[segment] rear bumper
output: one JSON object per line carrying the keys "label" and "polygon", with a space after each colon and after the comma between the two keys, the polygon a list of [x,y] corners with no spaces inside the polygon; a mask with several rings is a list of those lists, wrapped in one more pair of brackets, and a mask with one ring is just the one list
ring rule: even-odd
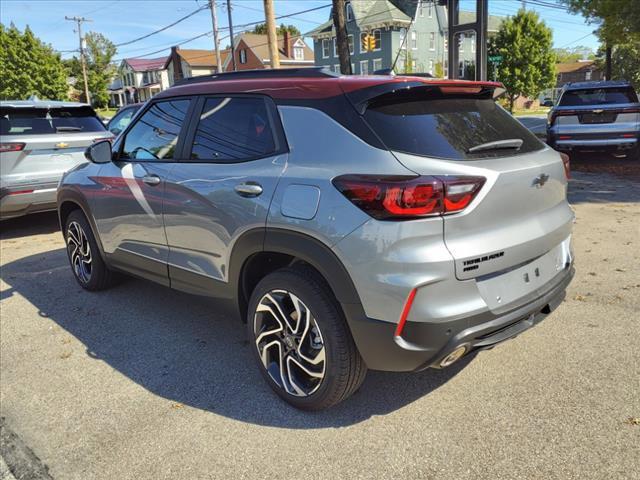
{"label": "rear bumper", "polygon": [[579,138],[579,135],[575,138],[564,140],[559,140],[556,135],[548,137],[548,144],[556,150],[561,151],[584,150],[630,150],[636,147],[639,143],[638,138]]}
{"label": "rear bumper", "polygon": [[407,322],[401,337],[394,337],[396,323],[373,320],[365,317],[360,306],[343,305],[355,341],[368,367],[375,370],[396,371],[417,371],[431,367],[438,368],[441,362],[447,355],[460,346],[465,346],[469,352],[490,348],[519,334],[539,323],[561,304],[565,296],[565,289],[574,276],[574,268],[569,266],[558,274],[542,291],[537,291],[528,303],[510,311],[497,315],[489,311],[469,317],[442,323]]}
{"label": "rear bumper", "polygon": [[14,185],[0,189],[0,218],[4,220],[11,218],[22,216],[27,214],[56,209],[57,182],[48,182],[48,183],[21,185]]}

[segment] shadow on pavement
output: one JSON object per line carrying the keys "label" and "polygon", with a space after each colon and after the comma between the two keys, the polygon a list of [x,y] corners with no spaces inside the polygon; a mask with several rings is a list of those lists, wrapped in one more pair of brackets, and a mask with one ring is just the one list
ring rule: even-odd
{"label": "shadow on pavement", "polygon": [[13,219],[5,220],[0,223],[0,239],[4,240],[9,239],[52,233],[60,230],[57,213],[56,211],[45,212],[27,215]]}
{"label": "shadow on pavement", "polygon": [[591,173],[573,170],[571,174],[571,178],[569,182],[568,197],[570,203],[574,204],[581,203],[635,203],[640,202],[640,178],[636,178],[632,176],[628,177],[601,172],[597,173]]}
{"label": "shadow on pavement", "polygon": [[419,373],[393,373],[371,372],[359,392],[342,404],[325,412],[305,413],[291,408],[274,395],[259,373],[246,340],[244,325],[229,313],[229,309],[214,300],[175,292],[148,282],[131,279],[112,289],[99,293],[86,292],[77,285],[68,266],[65,250],[61,248],[21,259],[2,266],[2,279],[11,287],[6,296],[18,293],[39,309],[39,314],[54,321],[86,346],[86,353],[90,358],[107,364],[151,392],[176,402],[246,422],[270,426],[301,429],[346,426],[360,422],[375,415],[384,415],[400,408],[428,394],[450,380],[472,360],[474,355],[443,371],[430,370]]}

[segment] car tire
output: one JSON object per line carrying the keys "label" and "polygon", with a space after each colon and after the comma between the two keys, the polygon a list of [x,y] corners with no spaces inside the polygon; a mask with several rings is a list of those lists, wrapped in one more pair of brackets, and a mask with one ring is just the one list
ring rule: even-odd
{"label": "car tire", "polygon": [[68,216],[65,227],[64,235],[69,260],[75,279],[82,288],[91,291],[97,291],[109,288],[117,281],[116,274],[107,267],[102,257],[90,225],[82,211],[76,209]]}
{"label": "car tire", "polygon": [[260,370],[271,388],[283,399],[294,407],[305,410],[319,410],[331,407],[346,399],[358,390],[366,376],[367,368],[358,351],[339,305],[326,281],[314,270],[305,266],[280,269],[264,277],[253,290],[249,304],[247,319],[249,341]]}

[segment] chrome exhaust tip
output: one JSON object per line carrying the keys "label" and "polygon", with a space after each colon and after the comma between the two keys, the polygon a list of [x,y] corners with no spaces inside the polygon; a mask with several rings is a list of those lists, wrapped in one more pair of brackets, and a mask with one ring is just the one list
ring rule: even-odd
{"label": "chrome exhaust tip", "polygon": [[462,358],[467,351],[467,346],[459,346],[445,357],[440,363],[439,366],[442,368],[447,367],[454,363],[461,358]]}

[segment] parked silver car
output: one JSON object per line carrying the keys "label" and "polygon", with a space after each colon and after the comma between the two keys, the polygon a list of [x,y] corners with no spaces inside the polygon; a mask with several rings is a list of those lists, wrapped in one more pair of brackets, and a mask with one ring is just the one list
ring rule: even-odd
{"label": "parked silver car", "polygon": [[267,382],[283,399],[302,409],[324,409],[345,399],[359,388],[368,369],[406,371],[447,367],[471,352],[490,348],[525,331],[545,318],[561,303],[573,273],[570,245],[573,213],[566,199],[567,173],[561,155],[544,144],[493,101],[502,88],[498,83],[393,76],[339,77],[317,69],[286,69],[237,72],[191,79],[162,92],[148,102],[113,143],[99,141],[86,152],[91,162],[66,173],[58,193],[59,214],[73,274],[83,289],[98,291],[109,286],[121,271],[187,292],[232,299],[246,325],[250,348]]}
{"label": "parked silver car", "polygon": [[549,112],[547,126],[547,143],[555,149],[568,154],[583,151],[605,151],[616,154],[635,160],[640,160],[640,103],[632,85],[625,81],[572,82],[564,86],[556,106]]}
{"label": "parked silver car", "polygon": [[113,136],[100,121],[92,108],[85,104],[70,102],[29,100],[25,101],[0,101],[0,218],[5,219],[40,211],[56,210],[56,189],[64,172],[86,161],[84,154],[85,149],[97,140],[111,139]]}

